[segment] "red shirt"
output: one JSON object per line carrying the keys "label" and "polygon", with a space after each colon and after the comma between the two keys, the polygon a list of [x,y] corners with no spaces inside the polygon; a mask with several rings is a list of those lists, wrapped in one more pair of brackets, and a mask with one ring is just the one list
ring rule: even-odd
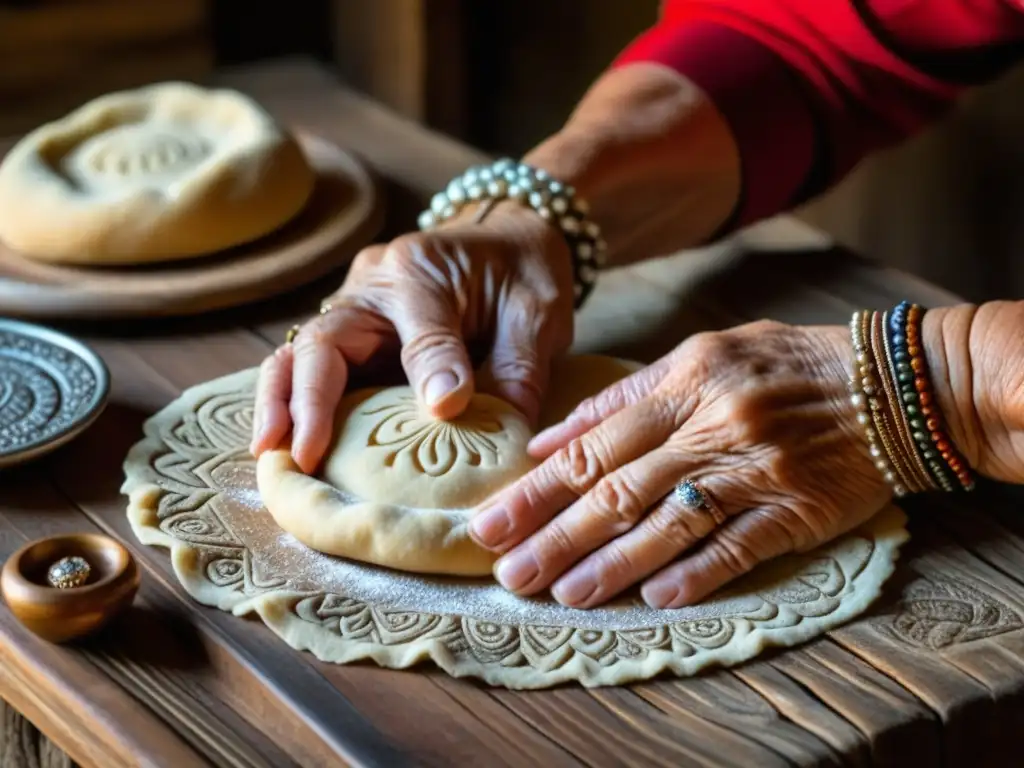
{"label": "red shirt", "polygon": [[744,193],[735,223],[740,224],[768,216],[804,201],[846,174],[865,153],[902,139],[942,114],[965,88],[994,79],[1017,61],[1024,61],[1024,0],[664,0],[661,21],[624,51],[615,65],[639,61],[660,62],[686,75],[707,93],[728,121],[739,145],[743,165]]}

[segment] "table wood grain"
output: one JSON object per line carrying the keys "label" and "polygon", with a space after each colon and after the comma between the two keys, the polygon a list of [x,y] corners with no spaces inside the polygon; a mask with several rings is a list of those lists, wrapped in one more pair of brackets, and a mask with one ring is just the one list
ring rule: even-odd
{"label": "table wood grain", "polygon": [[[298,294],[248,309],[171,322],[65,326],[101,353],[113,373],[112,404],[95,427],[51,458],[0,476],[0,557],[30,538],[64,531],[103,531],[125,542],[143,565],[143,584],[134,610],[102,636],[82,646],[56,647],[34,639],[0,608],[0,694],[82,765],[91,766],[473,766],[857,766],[1013,764],[1024,715],[1024,521],[1016,490],[987,485],[965,500],[927,499],[908,504],[913,537],[882,600],[864,616],[801,647],[768,654],[737,668],[610,689],[514,692],[450,678],[429,666],[398,672],[367,665],[333,666],[288,648],[259,623],[195,605],[178,584],[166,551],[139,546],[130,532],[119,490],[123,454],[141,436],[141,421],[195,384],[260,362],[294,321],[306,317],[340,278],[336,275]],[[933,306],[957,302],[954,295],[846,252],[789,217],[766,223],[711,249],[671,256],[609,273],[578,320],[577,348],[652,360],[692,333],[766,317],[799,324],[844,323],[853,307],[884,307],[906,297]],[[480,154],[412,124],[343,88],[309,62],[289,61],[223,74],[219,81],[245,89],[285,119],[356,150],[381,177],[389,194],[389,232],[407,230],[420,203]]]}

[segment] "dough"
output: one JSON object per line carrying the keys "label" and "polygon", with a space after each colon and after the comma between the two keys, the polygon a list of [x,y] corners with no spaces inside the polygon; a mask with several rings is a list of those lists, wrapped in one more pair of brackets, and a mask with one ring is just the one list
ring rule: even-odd
{"label": "dough", "polygon": [[91,265],[144,263],[206,255],[257,239],[292,219],[304,206],[314,188],[315,176],[296,142],[259,105],[237,91],[205,89],[184,83],[166,83],[102,96],[61,119],[43,126],[24,137],[0,163],[0,240],[25,256],[45,261]]}
{"label": "dough", "polygon": [[[488,395],[476,394],[467,411],[454,422],[437,421],[421,410],[410,387],[397,387],[380,390],[360,390],[344,397],[336,413],[334,438],[319,478],[302,474],[286,448],[262,454],[257,465],[257,480],[262,500],[279,526],[306,545],[323,552],[408,571],[470,576],[491,574],[495,555],[477,546],[468,536],[467,524],[473,508],[535,466],[525,449],[532,433],[524,417],[510,405]],[[609,357],[575,356],[557,362],[541,426],[560,420],[579,401],[628,374],[635,366]]]}
{"label": "dough", "polygon": [[[878,598],[907,536],[903,512],[891,505],[854,530],[807,553],[791,553],[756,569],[707,602],[676,610],[654,611],[629,594],[605,606],[584,611],[563,607],[547,596],[524,598],[508,593],[490,579],[431,578],[372,567],[347,559],[323,556],[286,535],[263,508],[248,451],[258,369],[250,369],[192,387],[144,424],[145,437],[131,449],[124,463],[129,523],[141,543],[169,548],[175,575],[189,595],[201,603],[240,616],[256,616],[291,647],[330,663],[370,662],[396,669],[416,668],[430,660],[450,675],[517,689],[545,688],[576,681],[588,686],[619,685],[665,673],[689,677],[716,665],[732,665],[754,657],[771,647],[796,645],[853,619]],[[902,638],[922,624],[914,614],[918,594],[903,611],[881,611],[861,621],[862,630]],[[902,574],[890,597],[913,595],[937,568],[918,557]]]}

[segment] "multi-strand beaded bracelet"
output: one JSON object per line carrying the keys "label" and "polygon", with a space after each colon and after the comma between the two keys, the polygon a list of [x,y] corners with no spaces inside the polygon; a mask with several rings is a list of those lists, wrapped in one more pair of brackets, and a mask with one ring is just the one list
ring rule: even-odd
{"label": "multi-strand beaded bracelet", "polygon": [[855,359],[850,382],[851,396],[866,434],[870,451],[879,470],[892,487],[895,496],[938,490],[951,492],[960,488],[971,491],[975,481],[966,461],[957,449],[945,428],[931,383],[921,340],[921,325],[925,309],[904,301],[892,310],[884,313],[864,311],[855,312],[850,323]]}

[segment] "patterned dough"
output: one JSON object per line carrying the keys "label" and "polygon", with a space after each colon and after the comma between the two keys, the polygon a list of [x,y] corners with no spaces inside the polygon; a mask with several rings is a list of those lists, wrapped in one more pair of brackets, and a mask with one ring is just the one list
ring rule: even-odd
{"label": "patterned dough", "polygon": [[[676,610],[654,611],[628,596],[605,607],[583,611],[566,608],[547,598],[521,598],[506,592],[489,579],[456,579],[409,574],[319,554],[284,533],[264,510],[258,494],[250,445],[256,368],[195,386],[146,422],[144,438],[130,450],[125,462],[129,522],[141,543],[170,548],[175,575],[193,599],[239,616],[256,615],[290,646],[330,663],[372,662],[400,670],[431,661],[451,675],[518,689],[543,688],[575,681],[587,686],[618,685],[667,673],[686,677],[716,665],[731,665],[750,659],[771,646],[794,646],[856,617],[880,595],[906,536],[904,515],[895,507],[886,508],[864,525],[809,553],[788,555],[754,570],[722,594],[699,605]],[[901,637],[895,622],[908,617],[911,629],[929,619],[883,611],[858,623],[862,630]]]}
{"label": "patterned dough", "polygon": [[29,257],[54,262],[89,264],[131,264],[193,257],[220,251],[258,238],[278,228],[302,210],[314,187],[314,174],[298,146],[257,103],[229,89],[212,91],[181,83],[166,83],[107,95],[86,104],[64,118],[41,127],[24,137],[0,163],[0,237],[9,247]]}
{"label": "patterned dough", "polygon": [[[421,411],[411,388],[395,388],[357,391],[345,397],[337,410],[334,442],[319,478],[304,475],[284,449],[263,454],[257,465],[257,478],[262,500],[278,524],[304,544],[322,552],[407,571],[467,576],[490,575],[495,555],[478,547],[468,536],[467,525],[472,508],[535,466],[525,450],[532,433],[526,420],[513,407],[493,397],[477,394],[465,414],[453,422],[437,421]],[[631,372],[631,365],[611,358],[583,356],[566,358],[556,366],[542,424],[560,421],[577,403]]]}

